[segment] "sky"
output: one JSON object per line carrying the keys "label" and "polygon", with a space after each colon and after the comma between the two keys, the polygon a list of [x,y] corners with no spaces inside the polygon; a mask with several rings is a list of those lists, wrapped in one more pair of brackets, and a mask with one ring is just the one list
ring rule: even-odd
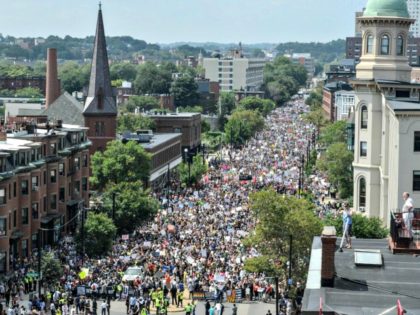
{"label": "sky", "polygon": [[[365,6],[368,0],[102,0],[102,5],[106,36],[119,36],[126,35],[152,43],[194,42],[245,43],[275,43],[291,41],[305,42],[314,41],[325,42],[354,35],[354,14]],[[46,37],[50,35],[80,37],[94,35],[98,5],[97,0],[0,0],[0,33],[17,37]]]}

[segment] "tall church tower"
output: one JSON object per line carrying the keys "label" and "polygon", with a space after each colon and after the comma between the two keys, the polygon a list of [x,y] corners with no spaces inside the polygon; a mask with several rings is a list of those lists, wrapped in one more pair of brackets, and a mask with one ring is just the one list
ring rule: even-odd
{"label": "tall church tower", "polygon": [[[355,117],[355,146],[353,166],[354,172],[354,207],[356,211],[366,212],[368,216],[381,218],[385,223],[389,223],[389,212],[398,208],[401,196],[400,190],[408,191],[412,186],[408,177],[403,178],[402,174],[407,175],[413,173],[412,168],[416,167],[405,161],[406,157],[413,152],[412,143],[414,143],[414,132],[401,131],[412,127],[402,127],[407,120],[402,119],[404,112],[403,108],[418,107],[411,102],[419,101],[418,86],[411,85],[411,70],[406,53],[410,27],[415,20],[409,17],[406,0],[368,0],[363,16],[357,17],[362,33],[362,55],[360,63],[356,66],[356,79],[352,81],[356,96]],[[416,161],[415,157],[412,162]]]}
{"label": "tall church tower", "polygon": [[89,128],[88,133],[88,137],[92,142],[92,146],[89,151],[92,156],[97,150],[101,151],[105,150],[106,146],[109,141],[116,140],[117,109],[115,99],[112,91],[105,35],[101,6],[100,4],[98,15],[96,32],[92,62],[91,72],[88,93],[85,103],[83,114],[85,122],[85,126]]}

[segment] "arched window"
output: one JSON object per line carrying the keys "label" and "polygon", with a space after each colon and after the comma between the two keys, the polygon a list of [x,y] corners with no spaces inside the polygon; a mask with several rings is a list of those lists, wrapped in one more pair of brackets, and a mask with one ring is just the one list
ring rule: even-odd
{"label": "arched window", "polygon": [[368,125],[368,111],[366,106],[362,106],[361,109],[361,129],[367,129]]}
{"label": "arched window", "polygon": [[397,55],[400,56],[404,56],[404,40],[402,35],[399,35],[397,38],[397,44],[396,42],[397,50]]}
{"label": "arched window", "polygon": [[371,54],[373,53],[373,49],[374,41],[373,35],[369,35],[367,36],[366,45],[366,52],[367,54]]}
{"label": "arched window", "polygon": [[390,49],[390,43],[389,36],[387,35],[383,35],[381,38],[381,54],[384,55],[389,55]]}
{"label": "arched window", "polygon": [[359,181],[359,210],[366,207],[366,181],[364,177],[361,177]]}

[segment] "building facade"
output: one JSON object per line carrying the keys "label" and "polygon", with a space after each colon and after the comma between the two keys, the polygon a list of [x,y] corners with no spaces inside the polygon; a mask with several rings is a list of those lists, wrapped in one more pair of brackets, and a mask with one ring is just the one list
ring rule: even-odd
{"label": "building facade", "polygon": [[88,206],[89,178],[89,148],[91,143],[87,138],[87,128],[61,125],[61,122],[35,125],[25,122],[17,127],[16,131],[0,132],[0,273],[5,273],[15,269],[22,260],[31,257],[34,249],[38,249],[38,240],[43,245],[55,243],[63,234],[75,231],[80,211],[84,206]]}
{"label": "building facade", "polygon": [[363,16],[358,18],[363,33],[362,56],[356,70],[356,79],[352,82],[355,92],[355,142],[353,167],[354,171],[354,206],[356,210],[366,212],[368,216],[381,218],[385,223],[389,223],[390,212],[402,207],[402,193],[406,191],[416,200],[420,200],[420,105],[419,101],[420,85],[410,83],[411,77],[411,68],[408,63],[406,51],[410,27],[414,21],[410,18],[405,0],[391,0],[387,1],[369,0]]}
{"label": "building facade", "polygon": [[340,90],[335,92],[335,120],[338,121],[342,120],[346,120],[349,118],[349,114],[353,111],[355,104],[355,95],[354,91],[350,91]]}
{"label": "building facade", "polygon": [[222,91],[233,91],[238,90],[255,91],[259,90],[263,82],[264,69],[266,61],[263,59],[252,59],[239,56],[232,56],[234,57],[220,58],[203,58],[203,66],[205,70],[205,78],[209,79],[210,81],[219,82],[221,92]]}
{"label": "building facade", "polygon": [[418,0],[407,0],[407,5],[410,16],[412,18],[416,20],[412,25],[410,28],[410,32],[412,36],[416,37],[420,37],[420,1]]}

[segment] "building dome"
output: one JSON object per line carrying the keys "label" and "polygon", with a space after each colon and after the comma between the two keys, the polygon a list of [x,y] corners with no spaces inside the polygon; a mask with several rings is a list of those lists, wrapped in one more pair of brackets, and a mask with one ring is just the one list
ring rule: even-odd
{"label": "building dome", "polygon": [[391,17],[410,18],[408,11],[407,6],[406,0],[368,0],[363,16],[366,17],[376,16]]}

